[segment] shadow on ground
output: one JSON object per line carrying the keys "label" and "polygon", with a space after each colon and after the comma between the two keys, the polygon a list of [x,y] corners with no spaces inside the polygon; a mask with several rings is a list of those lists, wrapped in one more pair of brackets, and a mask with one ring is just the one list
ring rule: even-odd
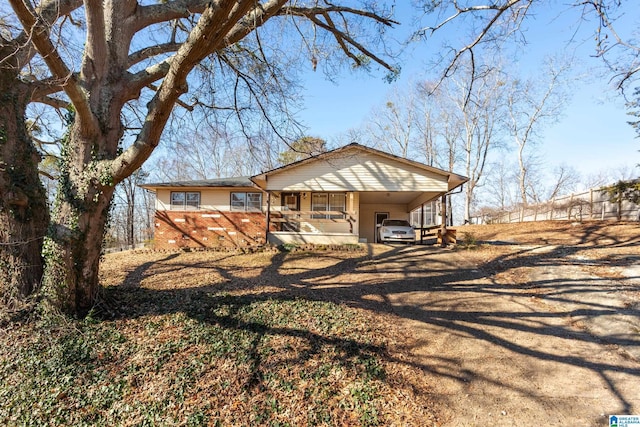
{"label": "shadow on ground", "polygon": [[[161,260],[145,263],[129,273],[122,285],[105,288],[105,299],[111,309],[109,315],[118,318],[182,312],[196,320],[268,335],[302,336],[314,343],[338,339],[293,329],[267,327],[263,324],[240,322],[231,313],[223,316],[213,314],[220,304],[240,307],[268,300],[308,300],[333,302],[397,317],[412,337],[404,350],[411,357],[397,361],[417,367],[432,380],[434,397],[447,409],[449,422],[464,425],[504,424],[541,425],[562,415],[582,425],[600,425],[605,414],[640,412],[640,363],[626,349],[640,349],[640,334],[595,334],[580,323],[622,314],[639,327],[640,311],[637,304],[622,304],[613,296],[622,291],[640,296],[640,286],[581,274],[563,275],[568,267],[577,267],[572,259],[584,249],[579,245],[539,248],[515,246],[485,263],[480,263],[476,253],[445,250],[433,247],[393,247],[374,253],[374,246],[357,256],[343,257],[338,253],[299,254],[282,252],[273,254],[268,265],[256,267],[257,271],[249,277],[241,268],[223,266],[220,257],[193,263],[187,254],[172,254]],[[186,270],[218,275],[222,279],[214,284],[183,289],[153,289],[140,285],[144,279],[158,273],[179,275]],[[635,250],[638,240],[617,240],[608,245]],[[598,232],[587,229],[581,242],[590,242]],[[345,342],[341,346],[354,349],[363,343]],[[550,274],[530,274],[532,269]]]}

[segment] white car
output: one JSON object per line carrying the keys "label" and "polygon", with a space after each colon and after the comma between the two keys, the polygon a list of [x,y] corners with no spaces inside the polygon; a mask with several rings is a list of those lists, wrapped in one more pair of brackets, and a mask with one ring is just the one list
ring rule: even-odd
{"label": "white car", "polygon": [[408,221],[395,219],[384,219],[381,224],[378,231],[379,243],[390,242],[400,242],[415,243],[416,238],[414,229]]}

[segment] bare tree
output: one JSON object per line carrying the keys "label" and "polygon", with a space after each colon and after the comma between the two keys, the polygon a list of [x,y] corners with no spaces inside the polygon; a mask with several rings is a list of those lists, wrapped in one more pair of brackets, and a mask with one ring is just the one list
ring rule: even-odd
{"label": "bare tree", "polygon": [[519,169],[518,179],[521,204],[526,207],[529,203],[528,193],[527,189],[531,186],[529,176],[531,172],[529,166],[536,164],[535,160],[527,159],[529,152],[537,142],[536,138],[540,133],[540,129],[543,125],[553,123],[557,121],[568,99],[566,76],[570,65],[567,61],[558,66],[556,62],[548,61],[548,71],[535,79],[519,80],[514,80],[505,88],[508,92],[507,102],[509,117],[507,127],[516,146],[517,158]]}
{"label": "bare tree", "polygon": [[509,164],[504,157],[493,165],[487,175],[492,184],[486,188],[486,192],[487,196],[485,200],[489,208],[497,209],[500,212],[505,212],[512,208],[515,204],[513,188],[513,182],[516,181],[516,174],[512,164]]}
{"label": "bare tree", "polygon": [[470,222],[471,216],[471,207],[474,201],[475,191],[482,183],[486,169],[488,156],[491,149],[499,144],[497,132],[501,111],[503,107],[500,92],[504,84],[498,69],[487,68],[481,73],[472,72],[471,79],[457,80],[457,97],[455,101],[457,107],[460,112],[463,123],[462,143],[461,147],[464,154],[464,169],[469,180],[466,187],[464,207],[464,222]]}
{"label": "bare tree", "polygon": [[418,120],[418,132],[424,142],[425,157],[438,167],[445,170],[452,171],[462,160],[460,143],[464,129],[462,115],[455,101],[456,97],[453,92],[456,85],[446,85],[436,88],[434,82],[426,82],[418,87],[419,96],[418,110],[423,120]]}
{"label": "bare tree", "polygon": [[[506,41],[526,41],[526,31],[522,31],[522,24],[529,19],[535,19],[538,10],[548,11],[555,3],[533,0],[501,0],[483,3],[474,0],[441,1],[421,0],[415,3],[422,13],[420,20],[426,24],[414,32],[413,39],[428,39],[444,28],[455,26],[462,32],[466,31],[466,39],[458,45],[453,45],[447,40],[438,62],[444,64],[443,79],[452,75],[458,70],[458,65],[465,60],[474,63],[474,54],[483,49],[500,47]],[[637,42],[637,33],[636,26],[630,24],[631,31],[626,33],[620,30],[624,26],[619,24],[636,16],[635,4],[614,0],[575,0],[567,3],[566,7],[558,8],[558,14],[574,14],[577,28],[586,24],[593,28],[591,40],[595,40],[594,55],[602,59],[612,80],[618,89],[624,93],[626,88],[634,88],[640,74],[640,46]]]}
{"label": "bare tree", "polygon": [[416,142],[416,110],[414,102],[416,100],[415,91],[411,91],[407,93],[402,92],[396,88],[391,91],[384,104],[373,108],[370,119],[365,127],[365,131],[372,145],[382,148],[387,151],[402,157],[407,158]]}
{"label": "bare tree", "polygon": [[[417,145],[421,147],[422,153],[425,159],[425,163],[431,166],[439,164],[438,158],[440,154],[439,141],[442,137],[447,142],[448,126],[452,123],[440,116],[444,110],[438,108],[443,98],[439,95],[441,93],[434,89],[434,84],[428,81],[424,81],[416,85],[415,90],[417,94],[415,103],[416,117],[416,131],[419,142]],[[449,170],[452,171],[453,163],[451,160]]]}
{"label": "bare tree", "polygon": [[551,185],[548,190],[545,199],[550,200],[555,198],[561,195],[570,193],[576,191],[577,187],[581,180],[581,177],[578,171],[574,168],[566,164],[562,163],[554,168],[552,172],[552,176]]}
{"label": "bare tree", "polygon": [[134,248],[138,243],[151,239],[153,234],[153,222],[155,210],[155,196],[150,192],[139,186],[148,180],[150,174],[142,169],[138,169],[135,173],[123,180],[116,188],[108,224],[108,229],[104,240],[106,247],[125,247]]}
{"label": "bare tree", "polygon": [[119,184],[117,194],[124,208],[124,218],[125,238],[126,244],[130,247],[134,247],[136,243],[136,217],[138,202],[138,194],[143,191],[139,186],[147,179],[149,174],[142,169],[138,169],[133,174],[126,178]]}
{"label": "bare tree", "polygon": [[[207,126],[199,129],[194,129],[190,126],[185,126],[167,136],[161,156],[153,161],[157,166],[153,168],[154,174],[154,180],[167,180],[174,181],[196,179],[206,179],[223,177],[252,175],[261,171],[271,164],[268,154],[261,151],[257,153],[248,145],[244,136],[238,133],[227,132],[223,129],[213,129]],[[263,145],[263,149],[272,143],[272,138],[254,145]]]}
{"label": "bare tree", "polygon": [[[62,152],[59,185],[50,236],[45,244],[46,265],[45,284],[52,295],[54,304],[69,312],[83,312],[93,305],[99,292],[98,272],[102,238],[115,186],[136,171],[148,158],[157,146],[174,106],[188,90],[188,77],[195,68],[209,56],[235,83],[236,100],[250,100],[260,107],[267,97],[259,83],[263,81],[278,81],[273,58],[267,57],[267,44],[262,44],[263,36],[269,38],[267,23],[275,18],[281,18],[297,29],[307,24],[312,30],[325,31],[332,36],[341,53],[358,66],[364,65],[364,57],[393,71],[391,66],[365,46],[350,29],[364,29],[353,22],[361,19],[373,25],[388,26],[394,22],[380,12],[350,6],[317,2],[307,5],[290,4],[285,0],[210,1],[180,0],[144,5],[132,0],[98,2],[87,0],[84,4],[86,24],[82,59],[77,69],[59,53],[39,12],[23,0],[9,0],[15,15],[46,64],[52,78],[62,81],[65,94],[73,105],[75,114],[68,140]],[[127,128],[123,122],[123,109],[138,99],[146,100],[141,119],[130,144],[122,146]],[[189,29],[183,33],[166,31],[160,25],[174,20]],[[242,105],[236,103],[234,111],[242,112]]]}

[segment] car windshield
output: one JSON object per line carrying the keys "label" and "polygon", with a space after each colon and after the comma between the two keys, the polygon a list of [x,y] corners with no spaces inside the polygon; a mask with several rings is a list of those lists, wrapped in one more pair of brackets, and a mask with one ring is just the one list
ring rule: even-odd
{"label": "car windshield", "polygon": [[384,226],[395,226],[410,227],[410,223],[408,221],[404,220],[384,220],[382,224]]}

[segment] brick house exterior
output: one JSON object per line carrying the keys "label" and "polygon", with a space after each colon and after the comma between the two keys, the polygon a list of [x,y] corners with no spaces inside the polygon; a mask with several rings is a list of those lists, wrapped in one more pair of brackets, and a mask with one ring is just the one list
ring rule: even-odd
{"label": "brick house exterior", "polygon": [[[232,212],[210,211],[187,212],[181,211],[157,211],[155,217],[155,227],[154,248],[158,249],[235,247],[245,247],[261,245],[266,242],[266,216],[260,212]],[[273,224],[270,229],[274,230]]]}
{"label": "brick house exterior", "polygon": [[354,143],[349,145],[254,176],[147,184],[141,186],[156,193],[156,205],[154,246],[158,249],[221,247],[245,247],[261,245],[267,242],[278,244],[349,244],[363,242],[376,242],[381,218],[409,219],[410,213],[420,208],[423,213],[425,204],[441,198],[467,181],[466,177]]}

